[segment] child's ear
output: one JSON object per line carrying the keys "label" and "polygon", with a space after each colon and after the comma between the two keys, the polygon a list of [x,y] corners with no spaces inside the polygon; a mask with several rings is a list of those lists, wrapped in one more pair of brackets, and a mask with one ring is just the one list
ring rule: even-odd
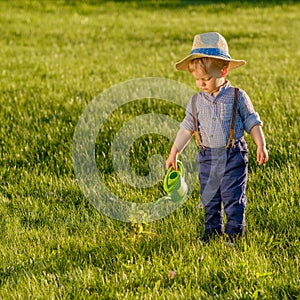
{"label": "child's ear", "polygon": [[227,68],[223,69],[221,71],[222,78],[223,76],[224,78],[228,75],[229,69]]}

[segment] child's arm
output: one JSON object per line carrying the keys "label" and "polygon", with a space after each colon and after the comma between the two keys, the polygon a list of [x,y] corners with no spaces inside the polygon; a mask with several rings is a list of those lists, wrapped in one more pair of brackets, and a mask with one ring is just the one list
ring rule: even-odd
{"label": "child's arm", "polygon": [[260,166],[268,161],[268,152],[266,148],[266,144],[264,136],[261,125],[256,125],[251,129],[250,134],[254,141],[257,146],[257,161]]}
{"label": "child's arm", "polygon": [[172,147],[168,158],[166,161],[166,169],[168,169],[172,164],[173,169],[177,170],[177,162],[176,164],[177,159],[177,155],[181,153],[186,146],[190,140],[192,136],[192,132],[188,130],[181,128],[180,128],[176,136],[174,143]]}
{"label": "child's arm", "polygon": [[173,144],[173,145],[170,152],[168,159],[166,161],[166,169],[170,169],[169,168],[171,165],[175,170],[177,169],[177,165],[176,160],[177,162],[177,156],[179,153],[175,144]]}

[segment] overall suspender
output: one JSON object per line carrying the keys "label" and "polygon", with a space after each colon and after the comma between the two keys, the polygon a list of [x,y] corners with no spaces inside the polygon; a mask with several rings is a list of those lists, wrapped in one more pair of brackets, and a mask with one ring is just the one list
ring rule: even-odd
{"label": "overall suspender", "polygon": [[[239,89],[235,87],[234,92],[234,100],[233,104],[232,113],[230,124],[230,133],[228,141],[226,145],[226,148],[231,148],[229,147],[235,148],[235,134],[236,118],[238,107],[238,93]],[[198,127],[198,121],[197,117],[196,104],[197,94],[195,94],[192,98],[192,115],[194,126],[194,130],[193,135],[195,136],[196,144],[199,148],[201,151],[201,149],[205,150],[207,148],[203,145],[200,131]]]}
{"label": "overall suspender", "polygon": [[197,112],[196,108],[196,104],[197,94],[194,94],[192,98],[192,114],[194,126],[194,130],[193,134],[195,137],[196,144],[200,150],[202,150],[200,149],[206,150],[206,147],[203,145],[202,140],[201,134],[199,129],[198,126]]}
{"label": "overall suspender", "polygon": [[227,143],[226,148],[230,148],[230,142],[232,148],[235,148],[235,134],[236,118],[238,106],[238,88],[235,88],[235,93],[233,106],[231,119],[230,126],[230,135]]}

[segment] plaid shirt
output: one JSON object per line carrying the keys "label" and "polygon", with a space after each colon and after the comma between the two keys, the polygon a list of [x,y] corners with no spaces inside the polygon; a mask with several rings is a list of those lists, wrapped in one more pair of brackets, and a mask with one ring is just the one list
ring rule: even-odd
{"label": "plaid shirt", "polygon": [[[199,91],[196,103],[196,111],[198,119],[198,128],[201,134],[203,146],[214,148],[225,147],[229,136],[232,111],[234,96],[234,86],[233,88],[228,80],[225,85],[221,87],[219,92],[216,98],[209,94]],[[244,90],[239,90],[238,97],[238,112],[236,117],[235,140],[240,139],[244,134],[245,130],[248,134],[254,125],[263,125],[258,114],[255,110],[249,97]],[[191,98],[186,109],[186,115],[180,127],[194,132],[194,125],[192,115],[192,111]]]}

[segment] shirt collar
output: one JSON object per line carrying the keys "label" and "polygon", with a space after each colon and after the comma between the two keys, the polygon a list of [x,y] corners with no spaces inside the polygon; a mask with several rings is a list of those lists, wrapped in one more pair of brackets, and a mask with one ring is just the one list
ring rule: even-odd
{"label": "shirt collar", "polygon": [[220,87],[219,93],[228,88],[231,87],[230,81],[227,80],[225,84],[224,85]]}
{"label": "shirt collar", "polygon": [[217,100],[217,98],[221,97],[228,88],[231,87],[230,81],[226,81],[225,84],[220,87],[219,92],[215,99],[216,102]]}
{"label": "shirt collar", "polygon": [[210,94],[203,92],[199,92],[202,93],[204,96],[204,98],[211,102],[216,102],[219,97],[230,87],[231,87],[231,85],[230,81],[226,80],[226,83],[220,87],[219,92],[216,98]]}

